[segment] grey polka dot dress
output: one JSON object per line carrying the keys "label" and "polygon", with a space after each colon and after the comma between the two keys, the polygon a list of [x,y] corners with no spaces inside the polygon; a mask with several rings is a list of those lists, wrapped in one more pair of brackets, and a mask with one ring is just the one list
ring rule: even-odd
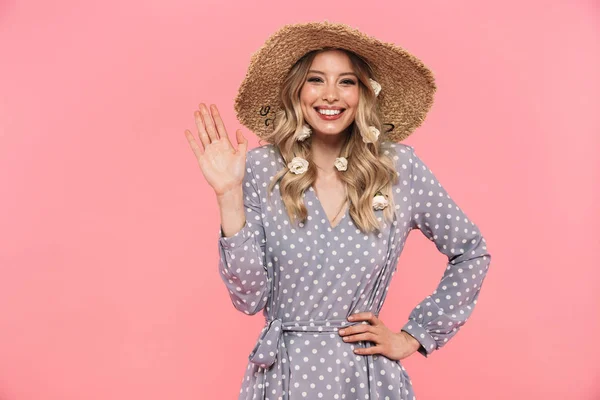
{"label": "grey polka dot dress", "polygon": [[[269,202],[266,190],[271,179],[285,164],[276,146],[269,144],[248,151],[243,185],[246,225],[234,235],[226,238],[219,230],[219,271],[235,309],[250,315],[263,311],[266,322],[250,355],[239,395],[243,400],[356,399],[415,400],[411,379],[402,364],[379,354],[359,355],[353,352],[354,348],[375,345],[370,341],[345,343],[337,332],[340,327],[367,321],[347,322],[347,316],[359,312],[370,312],[379,315],[406,239],[411,230],[418,229],[448,258],[448,264],[435,291],[415,306],[402,329],[417,339],[421,345],[419,353],[426,357],[446,344],[467,320],[476,304],[491,258],[480,230],[453,201],[411,146],[392,142],[381,142],[381,150],[394,160],[399,181],[393,189],[395,206],[393,223],[386,222],[380,233],[363,234],[357,229],[347,210],[338,224],[332,227],[312,186],[302,196],[308,211],[308,221],[292,227],[276,186]],[[383,210],[376,210],[376,217],[383,222]]]}

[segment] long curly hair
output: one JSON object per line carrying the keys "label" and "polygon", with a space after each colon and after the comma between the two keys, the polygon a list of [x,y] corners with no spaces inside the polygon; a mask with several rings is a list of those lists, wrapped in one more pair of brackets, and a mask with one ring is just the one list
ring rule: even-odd
{"label": "long curly hair", "polygon": [[395,208],[392,192],[392,185],[397,183],[398,179],[393,160],[381,152],[381,136],[375,143],[364,143],[361,133],[370,138],[369,126],[374,126],[382,132],[382,120],[375,93],[370,87],[369,78],[377,80],[372,69],[364,59],[349,50],[328,47],[309,52],[296,62],[289,72],[281,87],[280,95],[281,107],[276,116],[273,131],[262,139],[274,144],[282,157],[286,166],[296,155],[309,161],[309,168],[305,173],[297,175],[292,173],[285,167],[273,176],[268,188],[269,200],[274,187],[278,186],[290,220],[294,224],[298,221],[305,222],[308,214],[301,195],[316,182],[317,174],[316,166],[312,161],[311,142],[312,136],[302,141],[296,141],[296,137],[301,134],[304,120],[300,102],[300,93],[313,60],[318,53],[329,50],[339,50],[347,54],[350,59],[353,71],[359,79],[359,101],[355,119],[346,131],[346,139],[343,145],[340,156],[348,159],[347,171],[337,172],[341,180],[346,184],[349,203],[349,213],[356,226],[364,233],[379,231],[381,226],[374,212],[372,204],[373,198],[378,191],[384,194],[390,205],[383,210],[384,219],[391,222]]}

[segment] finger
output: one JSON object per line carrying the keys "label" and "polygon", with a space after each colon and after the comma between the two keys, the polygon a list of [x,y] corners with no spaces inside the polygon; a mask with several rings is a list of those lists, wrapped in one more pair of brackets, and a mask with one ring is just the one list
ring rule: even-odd
{"label": "finger", "polygon": [[226,137],[226,143],[231,147],[233,147],[228,135],[225,127],[219,112],[216,106],[217,105],[212,104],[211,107],[212,116],[214,120],[218,134],[220,138],[225,139]]}
{"label": "finger", "polygon": [[198,132],[199,137],[204,149],[210,144],[210,139],[205,128],[203,120],[201,114],[198,110],[195,110],[194,113],[195,122]]}
{"label": "finger", "polygon": [[374,332],[373,328],[370,324],[366,323],[361,323],[359,324],[354,325],[341,329],[339,329],[338,332],[340,335],[345,336],[358,333],[366,332],[371,331],[369,332]]}
{"label": "finger", "polygon": [[380,346],[370,346],[372,347],[368,347],[362,348],[363,347],[358,347],[354,349],[354,353],[364,355],[368,355],[381,354],[383,350],[384,349]]}
{"label": "finger", "polygon": [[370,332],[365,332],[367,333],[362,333],[356,334],[349,336],[344,336],[343,339],[345,342],[349,342],[368,341],[375,342],[377,338],[378,337],[374,334]]}
{"label": "finger", "polygon": [[202,149],[198,146],[198,144],[194,138],[193,134],[188,130],[186,129],[184,133],[197,159],[200,160],[204,153]]}
{"label": "finger", "polygon": [[377,324],[379,321],[376,315],[371,312],[361,312],[359,313],[353,314],[348,317],[349,322],[350,321],[367,321],[372,324]]}
{"label": "finger", "polygon": [[200,110],[203,122],[211,142],[219,139],[218,132],[217,132],[212,118],[210,114],[208,109],[205,104],[201,103],[200,106]]}
{"label": "finger", "polygon": [[245,154],[247,151],[248,144],[248,140],[243,136],[241,129],[237,129],[239,130],[236,130],[236,137],[238,145],[238,151]]}

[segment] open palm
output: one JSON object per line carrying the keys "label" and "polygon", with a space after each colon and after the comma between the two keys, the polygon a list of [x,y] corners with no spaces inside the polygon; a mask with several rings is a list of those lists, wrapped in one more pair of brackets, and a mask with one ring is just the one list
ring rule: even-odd
{"label": "open palm", "polygon": [[185,134],[196,157],[205,178],[215,191],[217,196],[225,194],[229,191],[240,187],[244,178],[247,147],[248,143],[239,129],[235,132],[238,145],[237,150],[233,147],[216,106],[212,104],[210,112],[204,103],[200,103],[199,110],[195,110],[194,115],[199,137],[202,144],[202,149],[198,144],[190,131],[186,129]]}

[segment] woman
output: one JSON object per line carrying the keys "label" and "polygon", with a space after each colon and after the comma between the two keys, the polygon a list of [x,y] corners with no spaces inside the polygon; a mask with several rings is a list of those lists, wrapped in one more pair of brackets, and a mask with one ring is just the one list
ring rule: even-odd
{"label": "woman", "polygon": [[[413,56],[398,47],[381,42],[347,26],[325,22],[284,26],[254,56],[234,104],[239,120],[269,143],[247,152],[247,142],[240,130],[236,131],[238,150],[233,147],[216,107],[202,104],[195,114],[202,150],[187,129],[186,135],[198,159],[202,172],[217,194],[221,217],[219,270],[235,308],[251,316],[262,309],[267,322],[250,356],[239,399],[414,399],[412,383],[400,361],[417,351],[425,357],[444,345],[466,321],[474,307],[491,259],[480,231],[448,195],[411,146],[397,143],[409,135],[423,120],[432,103],[435,86],[431,72]],[[390,330],[378,316],[408,234],[415,227],[425,234],[450,261],[437,289],[414,308],[400,333]]]}

